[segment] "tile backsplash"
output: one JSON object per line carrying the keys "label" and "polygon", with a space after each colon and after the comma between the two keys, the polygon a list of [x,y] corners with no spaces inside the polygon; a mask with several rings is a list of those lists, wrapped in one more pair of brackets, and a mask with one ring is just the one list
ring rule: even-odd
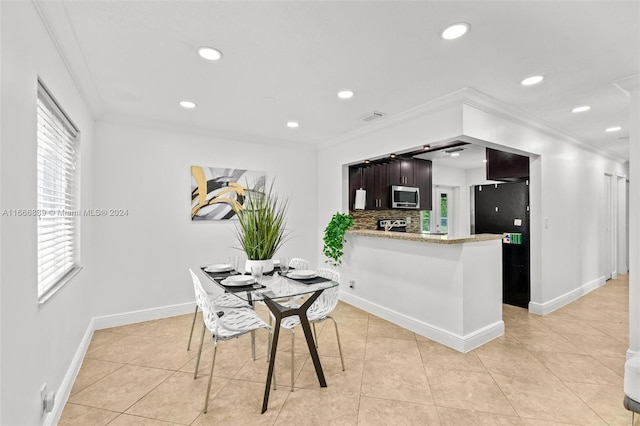
{"label": "tile backsplash", "polygon": [[348,212],[354,217],[354,224],[352,229],[356,230],[376,230],[377,226],[377,220],[382,219],[405,219],[410,218],[410,223],[407,223],[407,232],[417,233],[421,232],[420,227],[420,211],[414,210],[408,210],[391,209],[387,210],[357,210]]}

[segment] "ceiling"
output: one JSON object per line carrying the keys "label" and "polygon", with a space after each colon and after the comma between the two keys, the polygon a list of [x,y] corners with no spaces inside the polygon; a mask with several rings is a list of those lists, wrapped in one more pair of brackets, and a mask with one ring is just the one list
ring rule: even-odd
{"label": "ceiling", "polygon": [[[385,119],[465,87],[471,87],[564,132],[618,159],[628,159],[628,98],[612,82],[639,73],[640,13],[638,1],[528,1],[298,2],[182,1],[85,1],[39,2],[39,6],[76,80],[97,117],[128,117],[207,129],[222,135],[313,146],[372,124],[359,119],[374,110],[386,113]],[[444,27],[460,21],[471,24],[471,31],[459,40],[445,41],[439,37]],[[206,62],[196,54],[199,46],[213,46],[224,52],[222,61]],[[533,74],[544,74],[545,80],[536,86],[524,87],[518,82]],[[347,101],[336,98],[338,90],[354,90],[355,96]],[[193,100],[199,107],[189,111],[178,106],[179,100]],[[593,109],[576,115],[570,109],[587,103]],[[296,130],[285,127],[290,119],[301,124]],[[610,133],[603,131],[610,126],[623,126],[621,131]]]}

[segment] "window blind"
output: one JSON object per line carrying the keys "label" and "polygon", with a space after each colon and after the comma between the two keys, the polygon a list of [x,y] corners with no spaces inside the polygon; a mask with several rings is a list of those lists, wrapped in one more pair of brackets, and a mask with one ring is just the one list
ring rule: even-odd
{"label": "window blind", "polygon": [[78,257],[79,225],[79,194],[78,169],[79,145],[78,131],[41,82],[39,82],[37,105],[37,207],[38,211],[37,236],[38,298],[46,297],[51,291],[80,269]]}

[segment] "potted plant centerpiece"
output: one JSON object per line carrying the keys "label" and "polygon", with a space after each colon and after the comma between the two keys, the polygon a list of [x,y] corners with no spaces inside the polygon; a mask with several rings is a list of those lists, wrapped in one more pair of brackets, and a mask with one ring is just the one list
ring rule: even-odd
{"label": "potted plant centerpiece", "polygon": [[344,236],[347,230],[353,225],[354,221],[353,217],[349,214],[345,214],[337,212],[332,217],[325,230],[325,234],[323,240],[324,243],[323,252],[327,258],[326,262],[335,267],[341,265],[341,258],[343,254],[343,243],[346,241]]}
{"label": "potted plant centerpiece", "polygon": [[247,191],[245,200],[242,207],[237,213],[238,221],[236,225],[236,235],[242,249],[247,255],[246,271],[251,272],[251,265],[262,264],[264,273],[273,271],[273,256],[286,240],[285,226],[288,207],[288,199],[279,197],[273,190],[273,181],[267,190],[265,185],[265,192]]}

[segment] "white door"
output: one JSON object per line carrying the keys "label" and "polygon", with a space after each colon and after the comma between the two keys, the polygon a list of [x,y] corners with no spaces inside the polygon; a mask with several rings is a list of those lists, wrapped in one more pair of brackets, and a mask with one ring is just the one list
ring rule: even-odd
{"label": "white door", "polygon": [[449,187],[436,186],[434,205],[433,207],[434,217],[432,221],[433,232],[445,234],[453,233],[453,221],[452,221],[454,209],[453,200],[453,190]]}

